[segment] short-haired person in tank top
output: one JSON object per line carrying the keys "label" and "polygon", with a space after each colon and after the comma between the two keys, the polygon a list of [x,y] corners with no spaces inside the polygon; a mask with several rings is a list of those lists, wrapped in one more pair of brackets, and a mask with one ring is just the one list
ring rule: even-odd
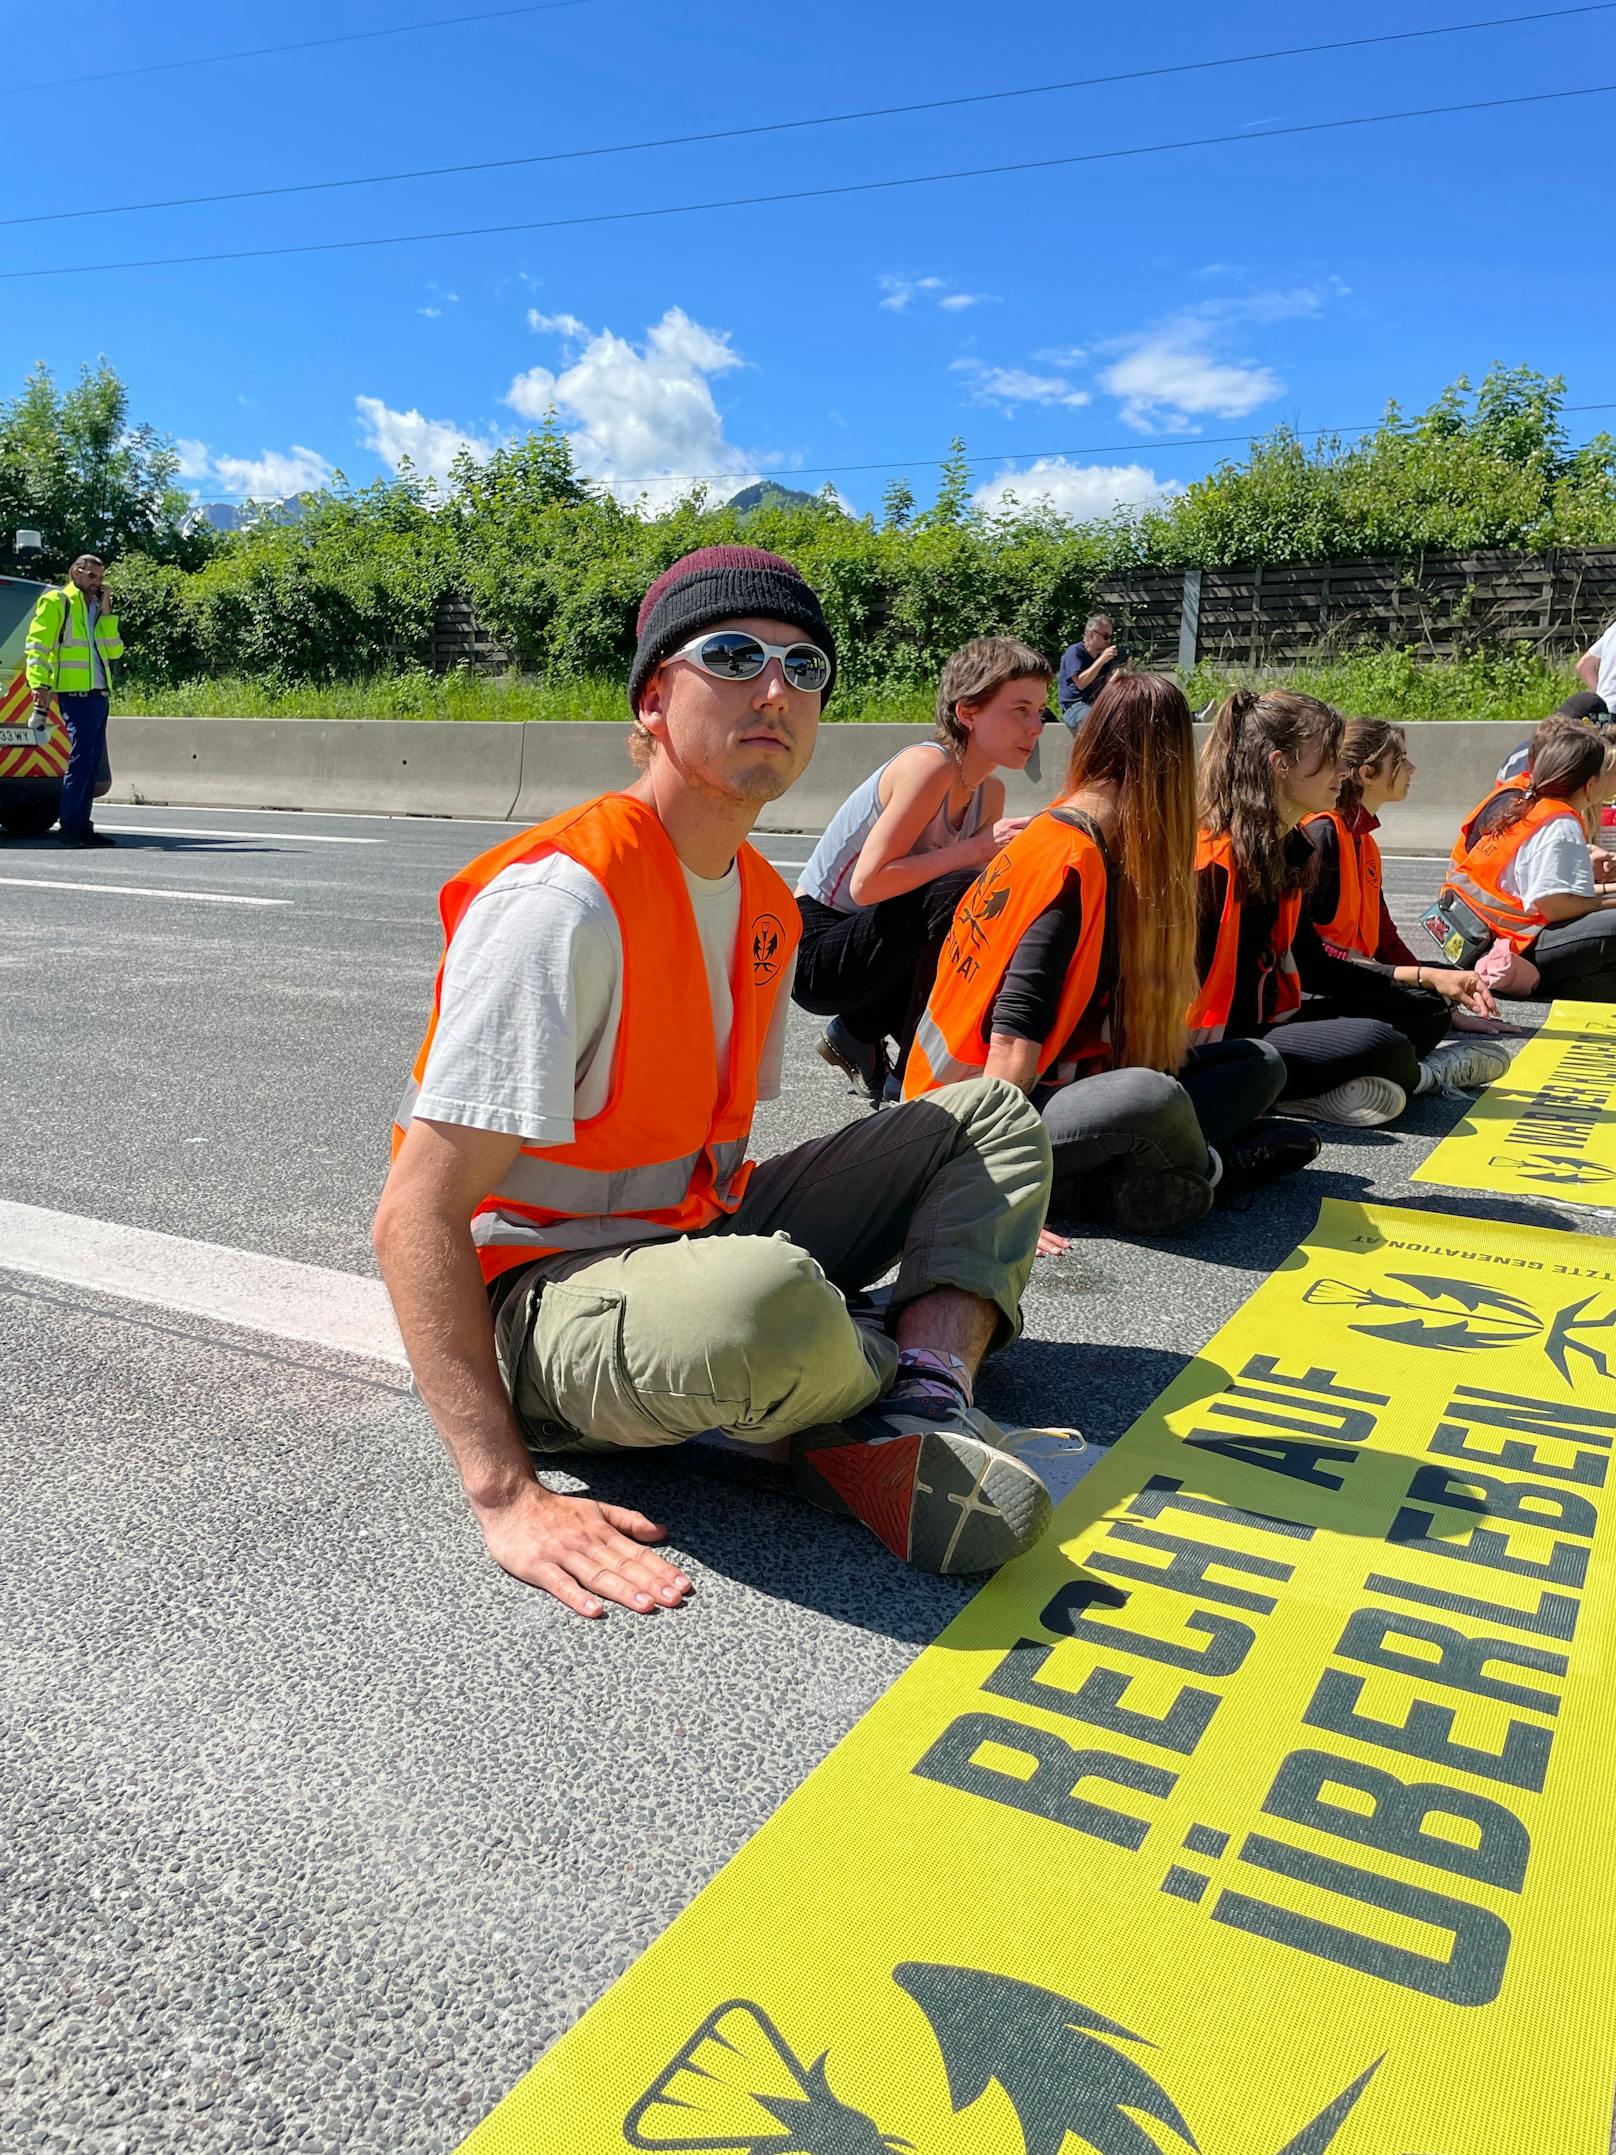
{"label": "short-haired person in tank top", "polygon": [[1190,1049],[1185,1018],[1195,987],[1192,859],[1197,808],[1192,715],[1179,688],[1159,675],[1118,676],[1103,689],[1073,741],[1063,793],[984,870],[959,907],[904,1074],[907,1098],[981,1070],[1014,1083],[1039,1107],[1053,1148],[1052,1217],[1087,1217],[1123,1233],[1167,1234],[1194,1226],[1217,1201],[1307,1164],[1320,1149],[1312,1132],[1265,1114],[1286,1083],[1278,1050],[1255,1039],[1228,1039]]}
{"label": "short-haired person in tank top", "polygon": [[1027,820],[1006,817],[1002,770],[1022,770],[1041,739],[1052,667],[1040,654],[1016,638],[990,636],[969,643],[946,662],[936,697],[936,738],[902,750],[862,783],[836,812],[796,885],[803,931],[792,995],[801,1008],[830,1020],[819,1044],[820,1055],[855,1079],[875,1106],[895,1096],[905,1055],[956,905],[976,874]]}

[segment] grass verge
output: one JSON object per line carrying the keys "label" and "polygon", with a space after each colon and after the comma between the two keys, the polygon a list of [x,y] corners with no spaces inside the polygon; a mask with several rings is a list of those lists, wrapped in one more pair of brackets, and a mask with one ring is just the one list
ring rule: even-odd
{"label": "grass verge", "polygon": [[[136,679],[119,686],[119,713],[200,717],[265,717],[330,720],[413,719],[513,722],[627,721],[623,683],[602,676],[553,683],[522,675],[436,674],[416,669],[341,684],[271,686],[240,676],[201,678],[166,688],[145,687]],[[1202,664],[1185,685],[1193,709],[1219,699],[1235,686],[1283,685],[1318,697],[1352,716],[1376,716],[1400,721],[1478,719],[1509,721],[1527,729],[1580,685],[1569,663],[1550,661],[1524,646],[1501,653],[1481,653],[1448,663],[1426,662],[1405,650],[1360,651],[1322,660],[1314,665],[1262,671]],[[883,691],[840,688],[827,716],[837,723],[926,722],[932,717],[934,692],[929,685],[896,685]]]}

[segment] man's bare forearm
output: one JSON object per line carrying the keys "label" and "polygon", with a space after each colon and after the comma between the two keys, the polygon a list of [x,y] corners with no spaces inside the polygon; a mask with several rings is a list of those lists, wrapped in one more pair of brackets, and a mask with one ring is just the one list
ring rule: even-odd
{"label": "man's bare forearm", "polygon": [[486,1290],[466,1224],[414,1207],[407,1212],[389,1212],[385,1206],[376,1223],[374,1244],[419,1392],[454,1461],[469,1499],[479,1508],[498,1506],[534,1484],[533,1468],[500,1375]]}

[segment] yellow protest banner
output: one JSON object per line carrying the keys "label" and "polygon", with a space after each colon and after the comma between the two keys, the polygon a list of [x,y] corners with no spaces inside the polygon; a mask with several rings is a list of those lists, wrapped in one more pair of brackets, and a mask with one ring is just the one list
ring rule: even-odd
{"label": "yellow protest banner", "polygon": [[1616,1498],[1606,1489],[1616,1420],[1616,1257],[1602,1239],[1328,1201],[1314,1232],[1071,1494],[1039,1547],[988,1585],[671,1928],[469,2137],[466,2155],[881,2155],[1608,2155],[1616,2050],[1611,1657]]}
{"label": "yellow protest banner", "polygon": [[1616,1005],[1555,1001],[1543,1028],[1523,1047],[1508,1071],[1471,1102],[1463,1121],[1441,1141],[1414,1174],[1413,1180],[1500,1194],[1547,1195],[1567,1203],[1616,1208]]}

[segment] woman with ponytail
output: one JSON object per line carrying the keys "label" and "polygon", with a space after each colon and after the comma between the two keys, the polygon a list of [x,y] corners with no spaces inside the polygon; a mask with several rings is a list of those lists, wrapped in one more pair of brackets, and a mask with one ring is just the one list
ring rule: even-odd
{"label": "woman with ponytail", "polygon": [[[1316,859],[1301,822],[1335,807],[1343,749],[1343,720],[1331,707],[1301,694],[1241,690],[1228,697],[1217,714],[1202,764],[1202,819],[1197,851],[1197,970],[1201,985],[1190,1014],[1191,1038],[1200,1041],[1236,1036],[1271,1039],[1286,1063],[1286,1081],[1279,1112],[1352,1127],[1393,1121],[1413,1093],[1442,1090],[1448,1080],[1437,1047],[1450,1026],[1448,1004],[1440,994],[1394,981],[1391,967],[1367,956],[1350,960],[1326,949],[1305,907]],[[1485,1083],[1508,1067],[1506,1050],[1477,1042],[1465,1061],[1470,1083]],[[1479,990],[1469,1000],[1479,1012],[1491,1007]]]}
{"label": "woman with ponytail", "polygon": [[1462,827],[1430,932],[1451,926],[1461,933],[1468,921],[1495,940],[1478,965],[1505,993],[1565,995],[1581,1000],[1616,1002],[1616,884],[1596,881],[1590,845],[1599,836],[1601,808],[1616,790],[1616,751],[1593,726],[1552,716],[1536,730],[1527,773],[1495,789]]}
{"label": "woman with ponytail", "polygon": [[1054,1153],[1053,1213],[1083,1214],[1124,1232],[1159,1234],[1192,1226],[1221,1198],[1307,1163],[1319,1149],[1311,1133],[1263,1117],[1284,1083],[1283,1063],[1265,1042],[1232,1039],[1191,1050],[1184,1015],[1193,987],[1194,920],[1190,869],[1195,820],[1193,725],[1184,697],[1170,681],[1149,674],[1118,677],[1103,689],[1074,742],[1062,795],[994,858],[961,901],[905,1069],[908,1098],[965,1075],[1003,1076],[1039,1104]]}
{"label": "woman with ponytail", "polygon": [[[1382,719],[1349,720],[1344,728],[1337,798],[1333,810],[1305,817],[1302,827],[1317,857],[1306,908],[1327,950],[1349,958],[1379,961],[1397,984],[1442,997],[1457,1028],[1485,1033],[1499,1030],[1489,992],[1473,970],[1432,964],[1418,958],[1394,924],[1384,894],[1382,861],[1376,836],[1381,808],[1406,800],[1415,771],[1403,730]],[[1483,1050],[1479,1059],[1463,1041],[1449,1039],[1430,1051],[1448,1090],[1488,1083],[1496,1068],[1495,1051]]]}

